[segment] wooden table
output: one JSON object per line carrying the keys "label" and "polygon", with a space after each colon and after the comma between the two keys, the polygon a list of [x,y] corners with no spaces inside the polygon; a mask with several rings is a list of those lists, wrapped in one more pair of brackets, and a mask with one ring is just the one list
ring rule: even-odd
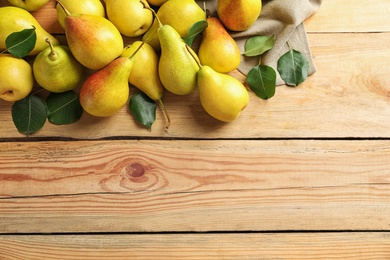
{"label": "wooden table", "polygon": [[[390,102],[390,2],[386,0],[324,0],[321,10],[305,22],[317,72],[296,88],[279,86],[273,99],[264,101],[251,94],[250,104],[238,120],[229,124],[220,123],[210,118],[201,108],[196,92],[186,97],[179,97],[166,93],[164,100],[172,119],[171,128],[165,129],[166,120],[160,110],[150,133],[136,123],[125,108],[112,118],[98,119],[84,114],[80,122],[66,126],[45,125],[43,129],[30,137],[18,133],[12,122],[9,102],[0,102],[0,259],[315,259],[390,259]],[[53,2],[34,15],[53,33],[58,33],[59,27],[53,20]]]}

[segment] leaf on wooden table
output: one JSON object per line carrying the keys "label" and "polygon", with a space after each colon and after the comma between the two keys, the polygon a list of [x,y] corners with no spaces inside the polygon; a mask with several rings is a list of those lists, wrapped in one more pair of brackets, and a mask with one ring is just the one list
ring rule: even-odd
{"label": "leaf on wooden table", "polygon": [[30,95],[25,98],[14,103],[11,110],[12,114],[12,117],[14,124],[19,131],[27,135],[35,133],[43,127],[46,121],[47,117],[47,108],[45,100],[37,96],[33,95]]}
{"label": "leaf on wooden table", "polygon": [[277,69],[281,77],[287,85],[296,86],[300,84],[305,81],[308,75],[309,68],[309,64],[307,60],[304,55],[303,55],[298,51],[291,49],[280,57],[277,63]]}
{"label": "leaf on wooden table", "polygon": [[251,90],[259,97],[263,99],[268,99],[274,96],[276,87],[276,74],[275,70],[271,67],[266,65],[260,65],[251,69],[247,75],[246,82]]}
{"label": "leaf on wooden table", "polygon": [[203,21],[199,21],[193,24],[190,28],[187,36],[183,38],[183,39],[188,46],[192,46],[193,42],[197,36],[203,32],[208,26],[208,24],[206,20],[201,20]]}
{"label": "leaf on wooden table", "polygon": [[274,36],[255,36],[248,39],[245,44],[245,50],[244,55],[249,57],[262,55],[265,52],[269,50],[274,46],[275,40]]}
{"label": "leaf on wooden table", "polygon": [[62,93],[50,93],[46,100],[48,111],[48,118],[50,122],[57,125],[70,124],[75,122],[80,119],[83,113],[83,109],[80,103],[78,95],[72,91],[67,91]]}
{"label": "leaf on wooden table", "polygon": [[155,102],[145,94],[141,92],[134,94],[130,99],[129,105],[131,113],[132,113],[136,120],[138,122],[146,127],[150,132],[151,130],[152,124],[155,122],[156,118],[156,108],[157,106]]}
{"label": "leaf on wooden table", "polygon": [[37,37],[36,34],[36,30],[34,26],[33,28],[29,29],[25,29],[21,31],[12,33],[8,36],[7,35],[6,41],[5,41],[8,52],[15,56],[19,58],[22,58],[26,56],[34,49],[36,42]]}

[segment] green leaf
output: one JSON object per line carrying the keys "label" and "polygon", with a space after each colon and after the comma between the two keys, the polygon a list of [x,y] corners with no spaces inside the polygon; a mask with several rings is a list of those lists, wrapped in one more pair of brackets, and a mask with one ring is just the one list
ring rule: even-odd
{"label": "green leaf", "polygon": [[156,118],[156,108],[157,106],[155,102],[145,94],[141,92],[134,94],[131,98],[129,103],[130,110],[133,115],[137,121],[138,122],[143,125],[150,131],[151,131],[152,124],[155,122]]}
{"label": "green leaf", "polygon": [[269,50],[274,46],[275,40],[274,36],[255,36],[248,39],[245,44],[245,50],[244,55],[250,57],[254,56],[258,56]]}
{"label": "green leaf", "polygon": [[205,30],[208,26],[208,24],[206,20],[201,20],[203,21],[199,21],[193,24],[190,28],[187,36],[183,38],[183,39],[187,45],[192,46],[192,44],[196,37]]}
{"label": "green leaf", "polygon": [[276,72],[272,67],[264,65],[260,65],[251,69],[247,75],[246,82],[252,91],[259,97],[263,99],[268,99],[274,96],[276,87]]}
{"label": "green leaf", "polygon": [[5,41],[8,52],[15,56],[19,58],[22,58],[28,55],[34,48],[37,40],[36,31],[35,27],[34,27],[30,29],[25,29],[21,31],[12,33],[11,34],[7,36],[6,41]]}
{"label": "green leaf", "polygon": [[70,124],[75,122],[80,119],[83,113],[83,109],[80,103],[78,95],[71,91],[67,91],[62,93],[50,93],[46,100],[47,105],[48,109],[48,118],[50,122],[56,125]]}
{"label": "green leaf", "polygon": [[287,85],[296,86],[305,81],[308,75],[309,68],[309,64],[307,60],[299,51],[294,50],[290,50],[282,55],[279,59],[277,63],[277,69],[281,77]]}
{"label": "green leaf", "polygon": [[35,133],[43,127],[46,121],[47,117],[47,108],[45,100],[37,96],[33,95],[30,95],[25,98],[14,103],[11,110],[12,114],[12,117],[14,124],[19,131],[27,135]]}

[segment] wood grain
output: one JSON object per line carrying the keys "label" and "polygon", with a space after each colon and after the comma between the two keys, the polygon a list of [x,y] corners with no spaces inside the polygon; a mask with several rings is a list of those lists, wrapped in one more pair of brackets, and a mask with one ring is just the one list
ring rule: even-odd
{"label": "wood grain", "polygon": [[0,253],[2,260],[14,260],[23,259],[36,260],[45,259],[49,260],[84,259],[94,260],[103,259],[118,259],[145,260],[149,259],[170,260],[177,260],[204,259],[211,260],[234,259],[287,259],[291,260],[314,259],[351,259],[355,260],[390,259],[390,237],[388,233],[340,233],[268,234],[264,234],[193,234],[155,235],[151,236],[145,235],[113,235],[109,236],[101,235],[37,236],[0,236]]}
{"label": "wood grain", "polygon": [[191,231],[304,230],[387,230],[390,222],[389,171],[390,143],[381,141],[265,141],[125,141],[70,142],[0,143],[0,212],[0,233],[39,232],[128,232]]}

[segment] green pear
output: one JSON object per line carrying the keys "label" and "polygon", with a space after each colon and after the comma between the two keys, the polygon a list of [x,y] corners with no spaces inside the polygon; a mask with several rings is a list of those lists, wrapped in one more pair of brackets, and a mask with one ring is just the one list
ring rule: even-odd
{"label": "green pear", "polygon": [[50,1],[48,0],[8,0],[8,2],[12,4],[14,6],[24,9],[28,11],[34,11],[39,9],[45,5]]}
{"label": "green pear", "polygon": [[137,54],[134,58],[133,65],[129,78],[129,83],[136,87],[144,93],[150,98],[158,103],[162,109],[168,121],[167,129],[170,124],[170,118],[168,114],[162,101],[164,91],[164,87],[161,82],[159,76],[158,71],[159,57],[154,49],[148,44],[141,41],[136,41],[125,48],[121,56],[130,57],[137,49],[142,44],[144,44]]}
{"label": "green pear", "polygon": [[204,30],[203,34],[198,51],[198,56],[200,61],[202,65],[207,65],[209,66],[218,72],[223,73],[227,73],[236,69],[239,65],[241,61],[241,54],[238,46],[236,42],[229,33],[228,33],[223,25],[217,17],[207,17],[208,27]]}
{"label": "green pear", "polygon": [[203,65],[198,71],[197,76],[199,96],[202,106],[208,114],[217,119],[224,122],[230,122],[238,118],[242,110],[246,107],[249,102],[249,98],[248,91],[242,83],[231,75],[217,72],[207,65]]}
{"label": "green pear", "polygon": [[148,10],[143,7],[145,6],[149,6],[146,0],[143,0],[142,4],[140,0],[105,0],[107,16],[110,21],[118,28],[122,35],[129,37],[134,37],[139,36],[145,33],[150,27],[153,21],[153,14]]}
{"label": "green pear", "polygon": [[[171,26],[178,32],[181,37],[187,36],[189,30],[192,25],[196,22],[207,19],[204,10],[193,0],[169,0],[162,4],[158,10],[157,15],[160,20],[162,24]],[[160,46],[159,39],[157,31],[159,27],[159,22],[155,19],[152,25],[148,31],[144,34],[142,40],[151,45],[154,49],[159,50]]]}
{"label": "green pear", "polygon": [[253,25],[260,15],[262,8],[262,0],[218,0],[217,9],[217,13],[219,18],[226,28],[235,31],[244,31],[248,29]]}
{"label": "green pear", "polygon": [[0,99],[8,101],[17,101],[22,99],[29,95],[33,87],[34,83],[34,79],[32,70],[31,66],[28,62],[23,59],[15,57],[9,54],[1,54],[0,57]]}
{"label": "green pear", "polygon": [[61,45],[53,46],[49,39],[47,41],[49,45],[48,48],[39,53],[34,60],[33,65],[33,71],[35,79],[41,87],[51,92],[59,93],[75,89],[77,87],[84,77],[84,66],[79,63],[73,56],[68,47],[69,46]]}
{"label": "green pear", "polygon": [[129,85],[128,81],[133,65],[135,55],[142,46],[142,45],[129,57],[119,57],[110,63],[105,67],[97,71],[88,77],[81,87],[79,96],[81,105],[86,112],[97,117],[106,117],[114,115],[118,111],[125,105],[129,98]]}
{"label": "green pear", "polygon": [[[86,14],[95,15],[103,17],[106,17],[106,14],[104,6],[100,0],[61,0],[61,3],[65,6],[66,6],[68,11],[73,14]],[[56,5],[57,17],[58,21],[60,25],[64,30],[65,28],[65,19],[66,15],[64,11],[61,6],[58,4]]]}
{"label": "green pear", "polygon": [[12,33],[20,31],[26,29],[30,29],[35,26],[36,30],[37,40],[34,49],[28,55],[36,55],[43,50],[47,48],[46,38],[49,38],[53,45],[58,45],[59,43],[57,39],[46,31],[31,14],[31,13],[21,8],[12,6],[8,6],[4,7],[0,7],[0,49],[6,49],[5,41],[8,36]]}
{"label": "green pear", "polygon": [[60,1],[56,0],[64,10],[66,14],[65,21],[65,33],[68,45],[73,55],[81,64],[90,69],[94,70],[98,70],[106,66],[115,59],[120,56],[124,47],[122,36],[116,27],[107,19],[101,16],[85,14],[71,14]]}

